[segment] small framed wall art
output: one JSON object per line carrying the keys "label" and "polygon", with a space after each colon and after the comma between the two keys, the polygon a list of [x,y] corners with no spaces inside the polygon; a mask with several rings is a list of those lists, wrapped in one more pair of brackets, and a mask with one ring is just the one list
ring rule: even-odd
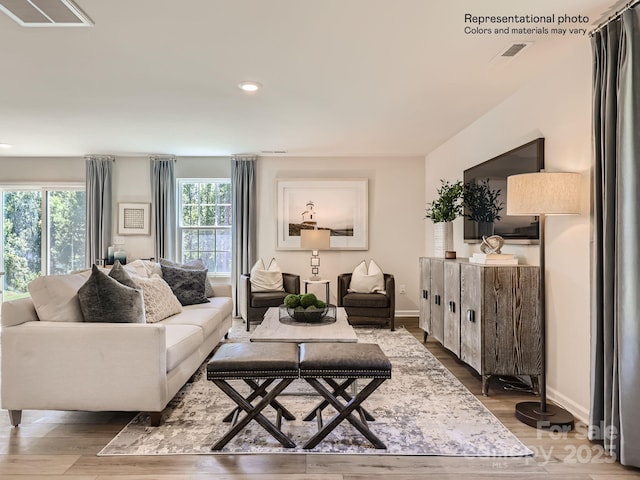
{"label": "small framed wall art", "polygon": [[118,235],[150,235],[150,203],[118,203]]}

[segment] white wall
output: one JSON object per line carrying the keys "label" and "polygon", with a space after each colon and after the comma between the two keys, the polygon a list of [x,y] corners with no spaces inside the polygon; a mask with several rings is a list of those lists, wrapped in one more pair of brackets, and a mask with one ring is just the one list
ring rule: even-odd
{"label": "white wall", "polygon": [[[113,228],[114,236],[117,236],[117,203],[122,202],[126,203],[135,202],[151,203],[150,164],[149,157],[117,157],[114,167],[113,174],[114,222]],[[175,168],[176,178],[230,178],[230,162],[228,157],[177,157]],[[154,257],[154,245],[152,236],[133,235],[124,237],[124,247],[129,259]]]}
{"label": "white wall", "polygon": [[[583,207],[581,216],[547,217],[546,243],[548,395],[583,420],[587,418],[590,404],[589,392],[590,300],[589,282],[590,242],[589,179],[591,164],[591,56],[589,44],[587,40],[560,64],[545,71],[508,99],[448,141],[425,158],[425,201],[431,201],[435,196],[440,179],[453,180],[462,179],[463,170],[541,136],[545,138],[545,166],[547,171],[572,171],[583,173]],[[509,246],[502,251],[516,253],[524,263],[538,264],[538,246]],[[463,244],[462,219],[457,219],[454,225],[455,246],[458,256],[469,256],[479,246]],[[433,224],[427,221],[425,241],[427,255],[433,254]]]}
{"label": "white wall", "polygon": [[[365,251],[320,251],[320,276],[331,280],[331,301],[335,302],[336,277],[339,273],[350,272],[362,260],[374,259],[385,272],[394,274],[396,285],[396,308],[400,315],[409,313],[416,315],[418,307],[418,259],[422,254],[424,243],[424,159],[419,157],[390,158],[386,157],[306,158],[282,157],[263,157],[258,160],[258,196],[260,200],[258,215],[258,255],[267,262],[274,256],[284,271],[298,273],[304,278],[310,276],[309,251],[276,251],[276,178],[368,178],[369,200],[369,249]],[[399,294],[399,285],[406,285],[406,294]]]}
{"label": "white wall", "polygon": [[[262,157],[258,161],[258,254],[266,260],[275,257],[284,271],[298,273],[304,278],[310,276],[309,251],[276,251],[275,178],[329,178],[334,177],[369,178],[369,249],[365,251],[321,251],[320,275],[331,280],[331,300],[335,302],[336,274],[350,271],[363,259],[374,259],[386,271],[394,274],[396,281],[396,307],[399,315],[416,315],[418,308],[418,259],[424,252],[424,159],[420,157],[384,158],[347,157],[339,158]],[[83,158],[7,158],[0,159],[0,182],[71,181],[84,183],[85,163]],[[149,157],[116,157],[113,172],[113,190],[114,206],[113,233],[117,237],[117,203],[122,202],[151,202]],[[229,157],[178,157],[175,168],[177,178],[227,178],[231,175]],[[123,246],[129,259],[155,256],[152,236],[123,236]],[[399,285],[406,285],[406,294],[399,294]]]}

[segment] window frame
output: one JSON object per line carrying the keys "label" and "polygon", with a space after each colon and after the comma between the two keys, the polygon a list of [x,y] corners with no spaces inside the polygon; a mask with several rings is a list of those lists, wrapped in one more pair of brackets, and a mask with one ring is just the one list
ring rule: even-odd
{"label": "window frame", "polygon": [[[75,182],[22,182],[13,183],[10,182],[6,183],[0,183],[0,212],[4,213],[4,192],[10,192],[29,191],[40,192],[41,196],[40,203],[41,226],[40,224],[41,234],[40,269],[43,275],[50,275],[49,246],[51,242],[49,227],[49,193],[60,191],[84,191],[86,196],[86,187],[85,183]],[[0,241],[0,270],[5,271],[5,263],[4,240]]]}
{"label": "window frame", "polygon": [[[183,231],[188,230],[226,230],[231,231],[234,219],[231,217],[231,225],[197,226],[186,226],[182,223],[183,218],[182,214],[183,210],[182,189],[184,184],[227,184],[231,187],[231,177],[193,178],[185,178],[176,178],[176,189],[177,193],[176,197],[176,255],[179,262],[183,261]],[[229,265],[229,272],[208,271],[208,276],[219,278],[229,278],[231,275],[231,265]],[[216,203],[212,205],[219,206],[226,206],[233,207],[232,198],[228,204]],[[232,253],[232,245],[229,253]],[[215,254],[219,250],[214,250]]]}

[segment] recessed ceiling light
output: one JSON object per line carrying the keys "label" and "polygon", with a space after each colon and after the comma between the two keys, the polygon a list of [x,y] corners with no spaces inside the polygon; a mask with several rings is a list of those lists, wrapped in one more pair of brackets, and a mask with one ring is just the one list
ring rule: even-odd
{"label": "recessed ceiling light", "polygon": [[0,143],[0,148],[7,149],[12,147],[12,145],[7,143]]}
{"label": "recessed ceiling light", "polygon": [[238,87],[242,90],[246,92],[255,92],[261,88],[262,86],[260,83],[252,81],[245,81],[238,84]]}

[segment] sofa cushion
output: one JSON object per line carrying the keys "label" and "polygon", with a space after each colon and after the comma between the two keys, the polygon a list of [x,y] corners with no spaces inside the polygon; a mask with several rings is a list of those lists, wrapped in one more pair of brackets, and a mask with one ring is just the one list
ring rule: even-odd
{"label": "sofa cushion", "polygon": [[209,308],[197,308],[197,305],[185,306],[180,314],[174,315],[163,320],[162,323],[166,325],[188,325],[197,326],[202,329],[205,338],[212,334],[226,317],[221,309]]}
{"label": "sofa cushion", "polygon": [[169,285],[175,295],[183,306],[208,302],[205,292],[205,282],[207,282],[207,270],[196,270],[173,267],[161,264],[163,278]]}
{"label": "sofa cushion", "polygon": [[63,275],[40,276],[29,282],[28,289],[34,304],[37,313],[40,320],[47,321],[79,322],[83,322],[84,319],[77,294],[78,289],[85,283],[91,274],[91,269],[76,273]]}
{"label": "sofa cushion", "polygon": [[[106,275],[94,264],[90,277],[78,290],[78,299],[85,322],[132,323],[145,323],[145,315],[143,299],[141,290],[125,285],[109,275]],[[120,270],[115,273],[126,281],[130,282],[130,278],[126,272]]]}
{"label": "sofa cushion", "polygon": [[261,258],[255,263],[250,272],[250,280],[252,292],[272,291],[284,291],[282,272],[279,266],[273,257],[267,268]]}
{"label": "sofa cushion", "polygon": [[191,325],[166,325],[165,336],[166,334],[167,360],[167,372],[173,369],[192,354],[197,351],[204,340],[204,336],[203,331],[200,327]]}
{"label": "sofa cushion", "polygon": [[269,307],[278,306],[283,303],[284,299],[288,292],[258,292],[256,293],[252,293],[251,303],[251,307]]}
{"label": "sofa cushion", "polygon": [[[206,270],[206,267],[202,259],[198,259],[185,263],[179,263],[168,260],[160,257],[159,263],[162,265],[186,269],[197,270]],[[205,297],[214,297],[214,291],[212,285],[209,283],[208,278],[205,281]]]}
{"label": "sofa cushion", "polygon": [[371,307],[376,308],[384,308],[389,306],[389,298],[385,295],[378,293],[347,293],[342,300],[343,306],[348,307],[356,307],[367,308]]}
{"label": "sofa cushion", "polygon": [[143,299],[145,307],[146,323],[154,323],[181,312],[182,306],[167,283],[160,276],[154,275],[149,278],[136,278],[135,281],[139,285],[143,292]]}
{"label": "sofa cushion", "polygon": [[385,284],[384,281],[384,274],[378,265],[372,260],[370,262],[368,268],[364,259],[353,271],[348,289],[349,292],[364,293],[372,293],[377,292],[384,293]]}

